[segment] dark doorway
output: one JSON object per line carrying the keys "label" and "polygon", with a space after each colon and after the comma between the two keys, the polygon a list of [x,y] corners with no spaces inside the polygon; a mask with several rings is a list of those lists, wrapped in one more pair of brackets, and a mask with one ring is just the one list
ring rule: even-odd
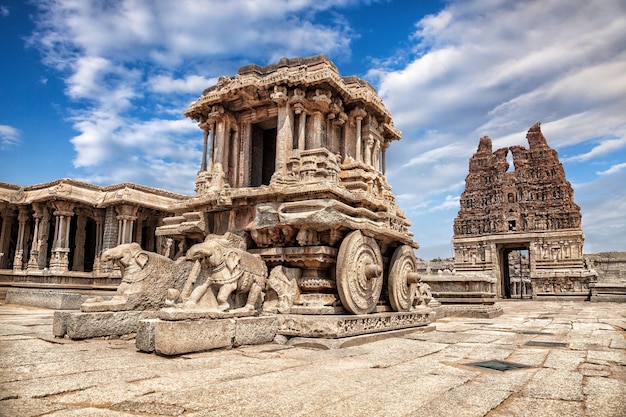
{"label": "dark doorway", "polygon": [[507,299],[528,299],[532,298],[532,288],[530,280],[530,254],[527,246],[515,246],[513,247],[504,247],[501,251],[501,297]]}
{"label": "dark doorway", "polygon": [[277,135],[276,120],[269,120],[265,122],[252,125],[251,173],[251,186],[269,185],[272,176],[275,170],[276,148],[276,141]]}
{"label": "dark doorway", "polygon": [[96,242],[96,223],[92,218],[87,218],[85,226],[85,233],[84,256],[84,264],[83,268],[85,272],[92,272],[96,256],[95,252]]}

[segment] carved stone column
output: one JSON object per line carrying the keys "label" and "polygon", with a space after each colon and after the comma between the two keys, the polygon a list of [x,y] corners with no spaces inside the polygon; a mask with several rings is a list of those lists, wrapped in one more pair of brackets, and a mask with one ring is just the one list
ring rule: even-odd
{"label": "carved stone column", "polygon": [[40,269],[39,255],[42,244],[42,239],[41,234],[42,230],[43,206],[39,203],[33,203],[33,217],[35,221],[34,225],[33,236],[30,254],[27,267],[28,271],[35,271]]}
{"label": "carved stone column", "polygon": [[209,133],[210,129],[208,123],[204,122],[200,123],[199,122],[199,126],[203,131],[203,151],[201,164],[200,171],[204,172],[205,171],[207,170],[207,161],[208,143]]}
{"label": "carved stone column", "polygon": [[385,141],[384,143],[383,141],[381,152],[381,160],[382,158],[381,164],[382,174],[385,175],[386,173],[386,152],[389,146],[389,143]]}
{"label": "carved stone column", "polygon": [[286,86],[276,86],[270,97],[278,106],[277,134],[276,143],[276,150],[275,171],[271,181],[280,180],[286,175],[287,149],[293,147],[293,131],[291,121],[291,117],[289,113],[289,106]]}
{"label": "carved stone column", "polygon": [[69,245],[71,219],[74,214],[74,203],[60,200],[52,201],[52,204],[55,209],[54,214],[56,217],[54,239],[50,264],[51,271],[56,272],[64,272],[68,271],[69,263],[69,254],[70,250]]}
{"label": "carved stone column", "polygon": [[310,142],[310,148],[313,149],[323,147],[326,141],[327,129],[325,117],[329,110],[332,102],[331,97],[331,92],[323,89],[317,89],[314,96],[312,98],[313,103],[312,124]]}
{"label": "carved stone column", "polygon": [[368,165],[373,167],[373,160],[372,156],[374,141],[373,137],[369,134],[365,142],[366,146],[365,147],[365,158],[364,162]]}
{"label": "carved stone column", "polygon": [[372,153],[372,166],[379,172],[381,172],[380,159],[380,141],[379,139],[375,139],[373,148]]}
{"label": "carved stone column", "polygon": [[141,247],[145,248],[143,240],[143,228],[147,218],[148,218],[148,214],[144,209],[140,209],[142,210],[138,210],[137,217],[135,222],[134,233],[134,237],[133,241],[139,243]]}
{"label": "carved stone column", "polygon": [[300,109],[302,110],[295,109],[295,114],[299,115],[298,136],[298,150],[306,150],[306,123],[307,113],[305,109]]}
{"label": "carved stone column", "polygon": [[314,111],[312,114],[312,125],[310,141],[309,140],[310,149],[314,149],[322,147],[322,141],[324,129],[323,127],[324,119],[324,115],[319,111]]}
{"label": "carved stone column", "polygon": [[225,135],[226,133],[226,119],[224,116],[224,108],[221,106],[214,106],[210,116],[211,120],[215,122],[215,133],[213,143],[214,148],[213,151],[213,164],[219,164],[224,170],[224,150],[226,139]]}
{"label": "carved stone column", "polygon": [[50,223],[51,211],[49,207],[46,205],[42,207],[42,218],[40,224],[40,230],[39,232],[40,238],[38,242],[38,269],[45,269],[48,264],[48,251],[50,236]]}
{"label": "carved stone column", "polygon": [[235,187],[239,187],[238,179],[240,154],[240,137],[238,129],[233,129],[231,135],[231,142],[232,152],[230,158],[231,163],[229,163],[228,175],[228,179],[229,183]]}
{"label": "carved stone column", "polygon": [[212,170],[212,166],[214,161],[215,146],[216,138],[216,126],[214,122],[213,123],[209,123],[210,137],[209,148],[209,165],[207,169],[210,171]]}
{"label": "carved stone column", "polygon": [[131,205],[119,205],[115,207],[117,215],[118,225],[118,245],[127,243],[131,243],[133,240],[133,229],[134,223],[137,218],[138,207]]}
{"label": "carved stone column", "polygon": [[19,206],[18,223],[18,235],[17,240],[16,249],[13,262],[13,271],[19,271],[23,270],[25,247],[25,235],[26,225],[30,217],[30,210],[28,206]]}
{"label": "carved stone column", "polygon": [[356,108],[358,109],[353,110],[353,115],[355,119],[356,127],[356,160],[363,163],[363,159],[362,130],[362,120],[367,114],[364,109],[360,108]]}
{"label": "carved stone column", "polygon": [[105,212],[101,209],[94,209],[93,217],[95,224],[95,252],[94,263],[91,269],[95,272],[101,272],[100,256],[103,249],[104,230],[105,218]]}

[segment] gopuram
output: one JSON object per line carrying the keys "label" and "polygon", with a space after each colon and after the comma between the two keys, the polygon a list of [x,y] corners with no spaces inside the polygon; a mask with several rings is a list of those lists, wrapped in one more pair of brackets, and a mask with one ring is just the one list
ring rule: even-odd
{"label": "gopuram", "polygon": [[[402,137],[373,87],[360,78],[341,76],[334,64],[322,55],[307,58],[285,59],[268,66],[249,65],[242,67],[234,77],[221,77],[216,85],[206,89],[185,113],[203,130],[203,150],[194,196],[174,202],[155,235],[183,251],[176,261],[144,250],[131,242],[103,252],[102,259],[116,263],[122,274],[122,283],[113,298],[92,298],[83,304],[81,313],[64,313],[55,315],[55,335],[78,334],[74,328],[98,318],[100,325],[110,317],[115,323],[128,312],[151,311],[150,318],[135,315],[138,349],[169,355],[227,346],[270,341],[277,334],[289,337],[338,338],[427,325],[434,319],[431,291],[418,274],[414,249],[419,248],[408,229],[410,223],[397,204],[385,177],[385,153],[390,144]],[[157,280],[147,272],[156,263],[163,276]]]}
{"label": "gopuram", "polygon": [[[460,198],[460,209],[454,223],[454,260],[455,274],[429,282],[442,302],[449,300],[472,302],[488,302],[497,298],[570,299],[589,299],[591,285],[596,279],[596,273],[586,265],[583,255],[584,236],[582,231],[580,208],[575,204],[573,191],[555,150],[549,147],[537,121],[527,132],[528,148],[514,146],[493,151],[490,137],[481,137],[476,153],[469,160],[469,172],[465,181],[466,187]],[[513,167],[506,161],[509,150],[512,155]]]}

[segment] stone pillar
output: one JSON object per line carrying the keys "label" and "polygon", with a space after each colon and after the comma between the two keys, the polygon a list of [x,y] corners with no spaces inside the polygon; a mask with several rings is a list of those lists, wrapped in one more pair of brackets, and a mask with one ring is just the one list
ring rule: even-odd
{"label": "stone pillar", "polygon": [[363,156],[362,133],[362,119],[368,114],[362,108],[358,108],[353,111],[353,116],[355,117],[356,129],[356,160],[363,163]]}
{"label": "stone pillar", "polygon": [[100,256],[103,249],[104,228],[105,220],[105,214],[103,210],[99,209],[94,209],[93,218],[95,222],[95,252],[94,263],[92,267],[93,272],[102,272],[102,266],[100,262]]}
{"label": "stone pillar", "polygon": [[144,249],[143,234],[143,225],[148,215],[142,210],[141,212],[138,211],[137,217],[135,222],[134,233],[134,237],[133,241],[138,243]]}
{"label": "stone pillar", "polygon": [[277,134],[276,143],[276,151],[275,172],[272,177],[272,181],[284,177],[286,169],[287,155],[287,149],[293,148],[293,131],[292,126],[286,87],[282,86],[276,86],[273,93],[271,94],[271,98],[278,106]]}
{"label": "stone pillar", "polygon": [[210,115],[212,121],[213,120],[215,124],[215,131],[213,143],[214,148],[213,151],[213,164],[219,164],[224,170],[224,149],[226,141],[226,120],[224,116],[224,107],[215,105]]}
{"label": "stone pillar", "polygon": [[42,207],[40,203],[33,203],[33,216],[35,223],[34,222],[33,238],[27,267],[28,271],[35,271],[40,269],[39,264],[39,252],[42,244],[41,233],[41,221],[43,217],[43,212]]}
{"label": "stone pillar", "polygon": [[372,153],[372,166],[379,172],[381,172],[380,159],[380,141],[379,139],[375,139],[373,148]]}
{"label": "stone pillar", "polygon": [[208,148],[209,128],[207,124],[208,123],[201,123],[200,126],[203,130],[203,150],[200,171],[206,171],[207,169],[207,154]]}
{"label": "stone pillar", "polygon": [[50,269],[54,272],[60,273],[68,271],[69,263],[69,254],[70,250],[69,245],[71,219],[74,214],[74,203],[60,200],[52,201],[52,204],[55,209],[54,214],[56,218],[53,248],[50,263]]}
{"label": "stone pillar", "polygon": [[42,206],[42,217],[40,225],[40,229],[39,233],[40,237],[38,243],[38,269],[45,269],[48,264],[48,251],[50,235],[50,218],[51,214],[50,210],[48,206]]}
{"label": "stone pillar", "polygon": [[18,223],[18,235],[17,240],[16,249],[13,262],[13,271],[20,271],[23,269],[25,248],[25,238],[26,225],[30,217],[29,213],[30,209],[26,206],[19,206]]}
{"label": "stone pillar", "polygon": [[232,152],[230,157],[230,161],[232,161],[232,166],[229,166],[229,174],[228,181],[235,187],[239,187],[238,178],[240,154],[240,137],[238,129],[233,129],[231,137],[231,142]]}
{"label": "stone pillar", "polygon": [[84,271],[84,255],[85,251],[86,229],[87,217],[84,211],[80,210],[77,214],[77,225],[76,230],[75,245],[73,254],[72,271]]}
{"label": "stone pillar", "polygon": [[137,218],[137,213],[138,207],[131,205],[119,205],[115,207],[117,213],[118,227],[118,245],[127,243],[131,243],[133,240],[133,230],[134,222]]}
{"label": "stone pillar", "polygon": [[306,92],[299,88],[295,88],[291,97],[289,100],[294,113],[294,124],[296,115],[298,119],[297,124],[297,130],[296,134],[297,140],[297,144],[292,144],[293,147],[301,151],[306,149],[306,111],[305,107],[306,97]]}
{"label": "stone pillar", "polygon": [[302,151],[306,149],[306,110],[302,108],[298,114],[297,108],[295,112],[299,116],[298,133],[298,149]]}
{"label": "stone pillar", "polygon": [[251,173],[252,165],[251,150],[252,146],[251,142],[252,134],[252,126],[250,122],[246,122],[241,125],[241,134],[242,146],[240,150],[240,154],[238,180],[238,187],[246,187],[250,185],[251,181]]}
{"label": "stone pillar", "polygon": [[386,150],[388,149],[389,145],[389,143],[388,142],[384,142],[382,145],[381,154],[381,171],[384,176],[386,173]]}
{"label": "stone pillar", "polygon": [[311,135],[309,143],[311,149],[314,149],[322,147],[323,136],[324,132],[324,115],[319,111],[314,111],[312,114],[312,124]]}
{"label": "stone pillar", "polygon": [[314,96],[312,98],[313,103],[312,124],[310,143],[312,149],[323,147],[325,145],[326,139],[325,135],[329,133],[326,130],[326,123],[324,115],[328,113],[332,102],[330,91],[322,89],[317,89]]}
{"label": "stone pillar", "polygon": [[374,140],[371,135],[372,134],[368,134],[368,136],[365,141],[365,157],[364,162],[368,165],[373,167],[373,161],[372,154],[373,150]]}
{"label": "stone pillar", "polygon": [[213,166],[215,149],[216,136],[216,132],[215,123],[213,123],[209,124],[210,128],[209,129],[211,133],[210,132],[209,153],[209,165],[207,169],[211,172]]}

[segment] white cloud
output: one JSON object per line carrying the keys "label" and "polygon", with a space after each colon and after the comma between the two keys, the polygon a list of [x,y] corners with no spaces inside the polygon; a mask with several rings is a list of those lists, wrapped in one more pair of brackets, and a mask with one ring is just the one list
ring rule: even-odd
{"label": "white cloud", "polygon": [[8,7],[4,6],[0,6],[0,16],[4,17],[8,17],[10,15],[10,11]]}
{"label": "white cloud", "polygon": [[206,87],[217,83],[218,79],[217,77],[209,78],[197,75],[188,75],[187,77],[174,79],[169,75],[158,75],[148,79],[148,88],[153,91],[160,93],[189,93],[198,94],[203,91]]}
{"label": "white cloud", "polygon": [[5,149],[16,145],[20,143],[20,138],[21,134],[20,130],[11,126],[7,125],[0,125],[0,149]]}
{"label": "white cloud", "polygon": [[615,174],[620,172],[624,169],[626,168],[626,162],[622,163],[611,166],[610,168],[604,171],[598,172],[597,171],[597,175],[610,175]]}
{"label": "white cloud", "polygon": [[589,151],[583,154],[570,157],[564,159],[564,161],[578,161],[580,162],[585,161],[609,154],[618,150],[626,147],[626,136],[618,139],[610,139],[602,140]]}

